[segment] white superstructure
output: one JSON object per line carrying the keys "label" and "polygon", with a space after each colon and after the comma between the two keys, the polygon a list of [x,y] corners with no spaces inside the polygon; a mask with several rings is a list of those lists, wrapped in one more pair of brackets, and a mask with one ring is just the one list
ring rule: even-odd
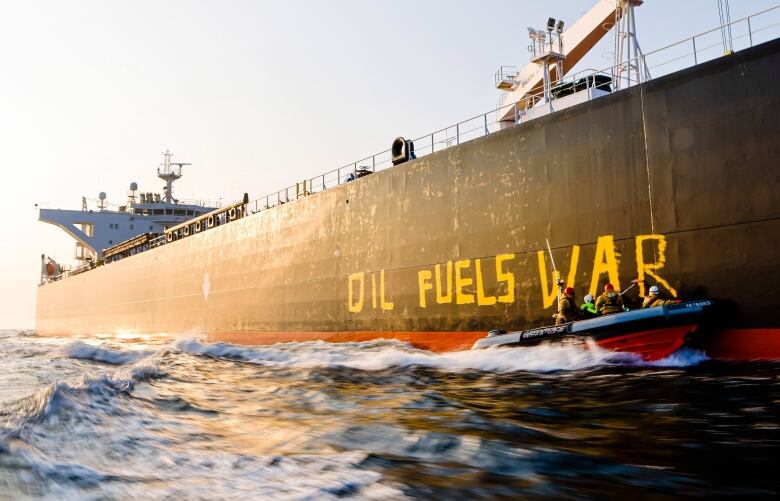
{"label": "white superstructure", "polygon": [[162,234],[165,229],[211,211],[215,207],[199,202],[180,201],[173,197],[173,182],[182,177],[182,166],[191,164],[171,162],[171,152],[166,150],[163,163],[158,169],[158,177],[166,182],[163,193],[139,192],[136,183],[131,183],[126,204],[109,209],[105,193],[100,193],[98,205],[93,209],[88,209],[86,197],[82,198],[82,210],[39,209],[38,216],[39,220],[59,227],[76,240],[76,259],[88,263],[94,263],[101,259],[104,250],[134,237],[147,233]]}
{"label": "white superstructure", "polygon": [[[528,28],[531,41],[529,49],[532,53],[531,61],[519,70],[511,66],[503,66],[496,72],[496,87],[503,92],[496,120],[501,128],[512,127],[520,121],[524,121],[568,107],[609,93],[613,89],[621,89],[649,79],[649,73],[644,64],[644,58],[637,42],[633,8],[642,5],[643,0],[599,0],[591,9],[564,31],[564,22],[550,17],[545,29]],[[574,67],[616,24],[615,67],[609,83],[585,79],[574,90],[581,95],[572,97],[565,91],[566,98],[553,101],[555,88],[564,82],[564,78]]]}

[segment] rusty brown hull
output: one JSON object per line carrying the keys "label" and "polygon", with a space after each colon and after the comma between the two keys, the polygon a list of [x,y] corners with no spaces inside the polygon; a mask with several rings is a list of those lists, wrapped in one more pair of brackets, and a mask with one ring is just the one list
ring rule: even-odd
{"label": "rusty brown hull", "polygon": [[780,113],[780,44],[773,42],[547,116],[348,183],[39,288],[36,329],[43,335],[87,335],[122,332],[167,333],[199,332],[252,342],[313,339],[352,340],[391,336],[433,349],[456,349],[471,344],[478,333],[496,327],[515,329],[548,323],[555,309],[555,293],[545,241],[549,239],[558,270],[579,296],[598,292],[606,281],[625,288],[631,279],[644,279],[641,289],[626,294],[630,300],[655,283],[669,297],[720,299],[735,304],[734,327],[773,330],[780,327],[777,294],[769,292],[780,283],[780,185],[778,117]]}

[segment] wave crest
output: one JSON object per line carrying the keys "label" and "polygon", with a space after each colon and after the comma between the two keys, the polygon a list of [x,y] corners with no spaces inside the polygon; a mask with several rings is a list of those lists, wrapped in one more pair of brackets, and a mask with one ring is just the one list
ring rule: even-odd
{"label": "wave crest", "polygon": [[151,355],[153,351],[141,350],[136,351],[132,350],[124,351],[105,347],[92,345],[79,341],[75,341],[61,348],[60,353],[66,357],[84,360],[90,360],[115,365],[122,365],[134,362]]}
{"label": "wave crest", "polygon": [[18,437],[31,424],[57,415],[66,410],[81,411],[108,397],[131,391],[136,383],[162,376],[158,360],[140,362],[128,367],[113,372],[94,375],[83,375],[80,379],[73,381],[57,381],[28,396],[5,404],[0,409],[0,451],[9,440]]}

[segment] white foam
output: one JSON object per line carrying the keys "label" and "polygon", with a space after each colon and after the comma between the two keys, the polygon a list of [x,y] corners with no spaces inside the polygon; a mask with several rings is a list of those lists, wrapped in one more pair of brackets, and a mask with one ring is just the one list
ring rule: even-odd
{"label": "white foam", "polygon": [[70,343],[59,350],[59,353],[67,357],[85,360],[89,360],[116,365],[122,365],[136,361],[149,356],[155,352],[147,350],[119,350],[108,348],[104,346],[97,346],[80,341],[76,341]]}
{"label": "white foam", "polygon": [[415,349],[403,343],[392,341],[361,343],[337,343],[315,342],[279,344],[267,346],[240,346],[224,343],[204,343],[194,338],[174,342],[173,349],[182,352],[243,361],[269,366],[312,368],[343,367],[371,371],[377,371],[395,367],[428,367],[446,371],[480,370],[499,372],[529,371],[542,372],[561,370],[577,370],[606,364],[633,361],[632,357],[601,349],[593,344],[584,349],[582,343],[572,344],[560,343],[521,348],[503,348],[455,352],[439,354]]}
{"label": "white foam", "polygon": [[682,348],[673,353],[669,356],[661,360],[646,363],[645,365],[661,367],[687,367],[699,364],[710,359],[704,352],[688,348]]}

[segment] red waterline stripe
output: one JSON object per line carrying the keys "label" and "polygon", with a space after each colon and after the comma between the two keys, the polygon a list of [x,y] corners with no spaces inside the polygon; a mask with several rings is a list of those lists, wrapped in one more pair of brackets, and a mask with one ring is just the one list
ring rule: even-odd
{"label": "red waterline stripe", "polygon": [[347,331],[321,332],[246,331],[245,331],[207,333],[207,338],[211,341],[220,341],[238,344],[269,344],[289,342],[299,342],[319,340],[330,342],[363,342],[381,339],[391,339],[408,343],[417,348],[438,352],[469,350],[477,340],[488,335],[485,331],[472,332],[456,331]]}
{"label": "red waterline stripe", "polygon": [[715,359],[740,361],[757,360],[780,360],[780,328],[758,328],[754,329],[730,329],[713,332],[701,341],[705,352],[708,356]]}

